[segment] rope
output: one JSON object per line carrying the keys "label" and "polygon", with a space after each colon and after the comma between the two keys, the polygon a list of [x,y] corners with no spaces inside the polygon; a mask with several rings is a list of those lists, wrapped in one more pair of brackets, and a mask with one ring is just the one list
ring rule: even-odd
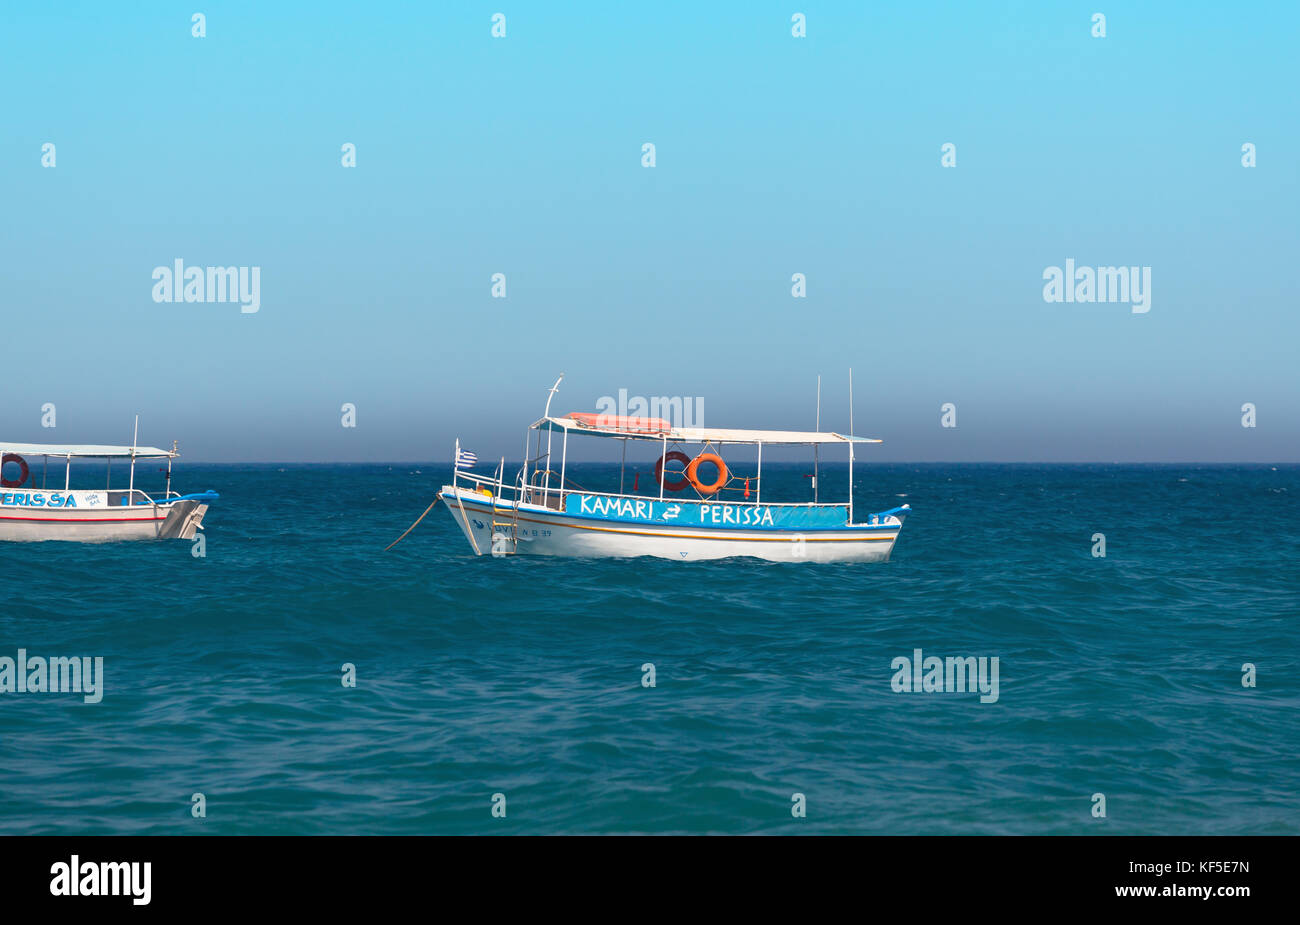
{"label": "rope", "polygon": [[456,496],[457,503],[464,523],[465,530],[469,537],[476,555],[481,555],[480,551],[475,538],[474,533],[464,509],[462,500],[458,490]]}
{"label": "rope", "polygon": [[392,543],[383,550],[386,552],[407,536],[424,518],[432,509],[436,504],[439,499],[436,495],[434,500],[420,517],[400,536]]}

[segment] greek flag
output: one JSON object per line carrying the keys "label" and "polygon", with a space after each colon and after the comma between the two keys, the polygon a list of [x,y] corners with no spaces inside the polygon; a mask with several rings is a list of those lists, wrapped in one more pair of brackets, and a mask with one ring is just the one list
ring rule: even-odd
{"label": "greek flag", "polygon": [[466,451],[457,449],[456,468],[461,469],[466,469],[471,468],[476,465],[478,460],[476,454]]}

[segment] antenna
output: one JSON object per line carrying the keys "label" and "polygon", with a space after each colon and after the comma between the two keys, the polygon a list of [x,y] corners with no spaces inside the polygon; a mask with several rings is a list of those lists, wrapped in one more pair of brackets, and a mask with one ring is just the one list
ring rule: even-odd
{"label": "antenna", "polygon": [[[547,497],[549,490],[549,480],[551,468],[550,459],[552,447],[552,437],[553,431],[548,423],[547,430],[547,443],[546,466],[543,489],[543,499]],[[549,411],[552,399],[558,390],[560,383],[565,376],[562,372],[549,392],[544,414],[544,419],[550,417]],[[538,449],[540,454],[540,430],[538,436]]]}
{"label": "antenna", "polygon": [[558,390],[560,384],[563,379],[565,374],[561,373],[552,387],[549,391],[548,397],[544,414],[544,417],[549,417],[549,410],[551,401]]}
{"label": "antenna", "polygon": [[139,416],[137,412],[135,419],[133,434],[133,441],[131,449],[131,454],[130,473],[127,500],[128,506],[134,502],[134,473],[136,452],[138,444],[138,430]]}
{"label": "antenna", "polygon": [[853,400],[853,386],[852,369],[849,367],[849,400],[850,422],[849,435],[854,436]]}

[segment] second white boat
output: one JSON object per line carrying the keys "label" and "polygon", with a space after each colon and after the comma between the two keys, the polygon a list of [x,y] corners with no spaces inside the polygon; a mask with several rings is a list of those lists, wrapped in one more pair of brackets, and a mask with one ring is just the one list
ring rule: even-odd
{"label": "second white boat", "polygon": [[[852,484],[855,448],[880,440],[836,433],[673,427],[663,419],[577,413],[551,417],[548,398],[546,415],[529,428],[526,459],[514,481],[504,480],[504,459],[491,476],[471,471],[478,459],[457,446],[453,481],[438,493],[476,554],[611,557],[653,556],[678,560],[699,560],[741,556],[788,562],[866,562],[887,560],[911,507],[907,504],[856,518]],[[844,445],[848,452],[849,488],[845,501],[821,502],[814,476],[814,500],[805,503],[763,500],[763,447]],[[625,468],[628,444],[657,444],[661,454],[655,467],[655,479],[647,493],[624,492],[625,472],[620,471],[620,492],[595,492],[576,487],[568,477],[568,446],[570,436],[623,441]],[[725,447],[741,445],[757,448],[757,469],[746,477],[731,471],[721,455]],[[558,471],[551,464],[554,436],[560,436]]]}

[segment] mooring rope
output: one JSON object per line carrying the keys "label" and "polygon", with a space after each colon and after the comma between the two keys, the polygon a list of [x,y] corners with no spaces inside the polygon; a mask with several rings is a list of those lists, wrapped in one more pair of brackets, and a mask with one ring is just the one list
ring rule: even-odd
{"label": "mooring rope", "polygon": [[407,536],[424,518],[433,508],[439,499],[436,495],[434,500],[409,528],[391,544],[385,548],[385,552],[389,550]]}
{"label": "mooring rope", "polygon": [[465,531],[468,535],[476,555],[482,555],[477,543],[473,531],[470,526],[470,522],[465,512],[459,491],[455,491],[455,495],[464,525]]}

